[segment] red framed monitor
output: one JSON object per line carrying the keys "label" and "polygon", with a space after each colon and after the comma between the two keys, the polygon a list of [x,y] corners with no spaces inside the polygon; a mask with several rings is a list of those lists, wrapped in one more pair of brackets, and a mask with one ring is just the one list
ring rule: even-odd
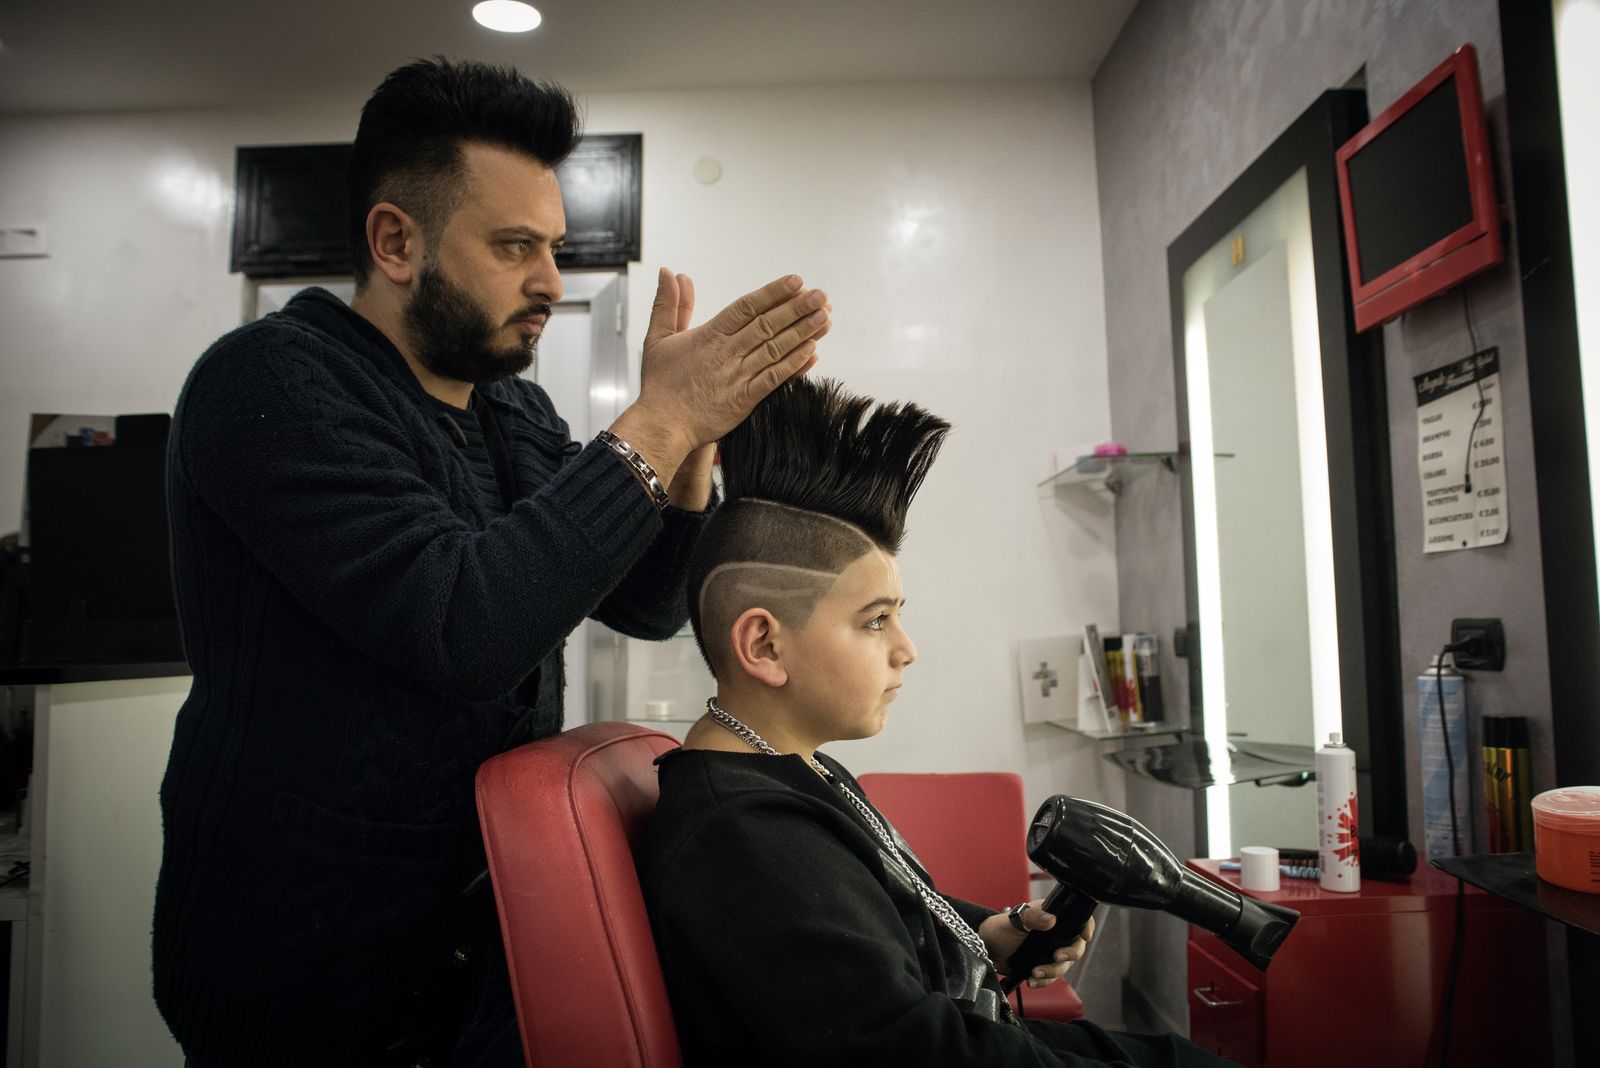
{"label": "red framed monitor", "polygon": [[1337,151],[1336,162],[1356,327],[1361,332],[1384,322],[1502,261],[1504,253],[1475,49],[1464,44]]}

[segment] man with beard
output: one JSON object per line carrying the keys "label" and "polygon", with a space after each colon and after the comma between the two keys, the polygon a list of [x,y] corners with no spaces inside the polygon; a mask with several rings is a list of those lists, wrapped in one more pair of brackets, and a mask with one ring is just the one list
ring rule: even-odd
{"label": "man with beard", "polygon": [[173,576],[194,687],[180,714],[161,794],[165,836],[153,931],[155,999],[193,1066],[522,1063],[473,803],[473,773],[487,756],[562,728],[563,640],[585,616],[637,637],[665,639],[684,623],[685,561],[711,506],[714,443],[775,386],[809,367],[829,322],[826,298],[791,275],[748,294],[696,329],[690,279],[663,270],[645,341],[639,398],[592,443],[574,443],[541,388],[521,378],[563,285],[552,257],[566,229],[555,171],[580,136],[575,106],[566,92],[503,68],[433,59],[395,70],[364,107],[349,170],[357,293],[349,308],[318,288],[218,341],[197,363],[179,399],[168,449]]}

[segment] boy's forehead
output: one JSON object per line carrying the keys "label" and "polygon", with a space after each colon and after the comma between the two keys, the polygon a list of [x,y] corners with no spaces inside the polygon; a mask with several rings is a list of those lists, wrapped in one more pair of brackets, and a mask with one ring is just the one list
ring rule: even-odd
{"label": "boy's forehead", "polygon": [[875,546],[871,551],[855,560],[842,571],[823,600],[835,603],[847,611],[854,611],[878,599],[887,598],[897,602],[903,597],[900,573],[896,558]]}

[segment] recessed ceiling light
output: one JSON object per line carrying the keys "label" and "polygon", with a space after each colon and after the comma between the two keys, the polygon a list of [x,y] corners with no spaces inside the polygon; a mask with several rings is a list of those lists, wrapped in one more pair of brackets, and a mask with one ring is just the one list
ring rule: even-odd
{"label": "recessed ceiling light", "polygon": [[534,30],[542,23],[542,15],[537,9],[518,0],[484,0],[474,6],[472,13],[475,20],[486,28],[507,33],[520,33]]}

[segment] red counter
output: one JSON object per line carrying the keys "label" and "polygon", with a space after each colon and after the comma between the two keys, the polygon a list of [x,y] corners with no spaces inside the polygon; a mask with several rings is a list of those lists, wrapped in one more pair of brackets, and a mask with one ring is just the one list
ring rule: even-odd
{"label": "red counter", "polygon": [[[1242,891],[1237,872],[1220,872],[1215,860],[1190,860],[1189,868],[1249,896],[1298,910],[1302,917],[1263,973],[1211,933],[1191,926],[1187,952],[1191,1040],[1251,1068],[1432,1066],[1439,1063],[1440,1016],[1455,927],[1457,880],[1432,869],[1417,871],[1406,884],[1366,881],[1358,894],[1324,892],[1315,881],[1283,878],[1279,892]],[[1551,1052],[1543,921],[1536,914],[1468,886],[1462,963],[1456,987],[1449,1063],[1453,1067],[1549,1064]]]}

